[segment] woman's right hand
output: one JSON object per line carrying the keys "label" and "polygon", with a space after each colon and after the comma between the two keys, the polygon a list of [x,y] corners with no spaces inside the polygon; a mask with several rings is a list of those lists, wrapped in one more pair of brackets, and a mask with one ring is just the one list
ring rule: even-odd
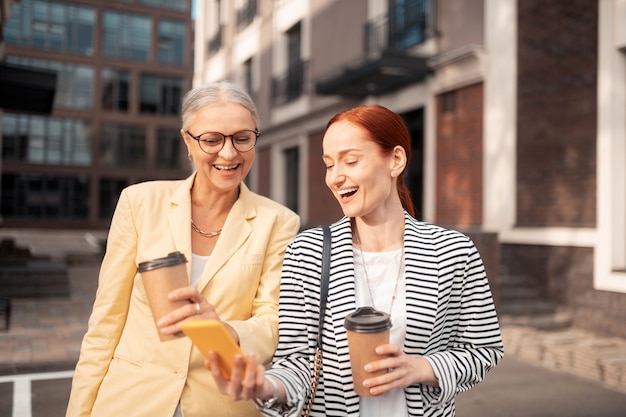
{"label": "woman's right hand", "polygon": [[214,352],[209,352],[209,357],[205,362],[205,366],[210,370],[221,393],[236,401],[241,400],[260,399],[264,400],[270,398],[273,394],[273,386],[265,379],[265,370],[264,366],[256,363],[256,359],[254,354],[248,354],[245,363],[241,355],[236,355],[235,357],[230,380],[227,380],[222,374],[218,355]]}

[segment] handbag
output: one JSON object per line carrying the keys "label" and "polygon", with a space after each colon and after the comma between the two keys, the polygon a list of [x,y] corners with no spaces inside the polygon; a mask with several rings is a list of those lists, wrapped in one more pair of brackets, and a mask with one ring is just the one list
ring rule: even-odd
{"label": "handbag", "polygon": [[303,417],[308,417],[313,403],[320,377],[322,362],[322,337],[326,304],[329,284],[330,254],[330,247],[331,235],[329,225],[322,226],[324,236],[323,241],[322,266],[320,293],[320,305],[319,328],[316,349],[314,359],[313,377],[311,387],[311,392],[306,406],[303,412]]}

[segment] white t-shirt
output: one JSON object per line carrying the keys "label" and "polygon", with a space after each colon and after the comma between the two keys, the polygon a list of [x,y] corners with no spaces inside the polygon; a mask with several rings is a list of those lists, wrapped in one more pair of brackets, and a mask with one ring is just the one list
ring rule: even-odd
{"label": "white t-shirt", "polygon": [[[399,279],[393,305],[393,311],[390,312],[392,325],[390,337],[390,343],[403,347],[406,333],[406,321],[405,268],[403,264],[398,279],[398,272],[402,255],[402,249],[386,252],[363,252],[373,298],[371,299],[361,257],[361,252],[353,247],[355,274],[356,300],[357,307],[368,306],[373,306],[378,310],[388,313],[391,307],[393,293],[396,286],[396,280]],[[382,396],[360,398],[360,417],[375,417],[384,415],[388,417],[404,417],[408,416],[406,399],[404,389],[399,388],[388,392]]]}

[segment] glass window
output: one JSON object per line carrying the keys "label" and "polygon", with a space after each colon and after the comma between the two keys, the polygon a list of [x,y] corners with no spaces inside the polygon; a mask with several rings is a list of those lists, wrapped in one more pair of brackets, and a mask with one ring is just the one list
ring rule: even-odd
{"label": "glass window", "polygon": [[149,61],[151,58],[151,40],[152,22],[150,18],[142,15],[111,11],[105,11],[103,17],[103,54],[108,57],[113,57],[144,61]]}
{"label": "glass window", "polygon": [[161,8],[174,10],[179,11],[189,11],[189,0],[142,0],[142,3],[146,5]]}
{"label": "glass window", "polygon": [[171,77],[146,74],[141,76],[140,85],[140,113],[172,115],[180,115],[180,109],[182,97],[183,85],[183,80],[179,77]]}
{"label": "glass window", "polygon": [[182,148],[183,146],[183,141],[178,130],[169,128],[159,128],[157,131],[157,168],[172,169],[181,169],[182,167],[181,158],[183,154]]}
{"label": "glass window", "polygon": [[94,70],[92,66],[65,62],[14,56],[6,56],[6,62],[24,66],[55,71],[57,74],[57,81],[56,90],[53,107],[58,108],[86,110],[92,109],[94,76]]}
{"label": "glass window", "polygon": [[110,220],[112,217],[120,194],[125,186],[130,184],[125,180],[121,179],[107,179],[105,178],[100,180],[100,195],[99,218],[102,220]]}
{"label": "glass window", "polygon": [[100,160],[101,165],[114,166],[120,166],[142,168],[146,167],[146,135],[145,128],[140,126],[120,125],[107,123],[102,125],[100,141],[101,139]]}
{"label": "glass window", "polygon": [[72,5],[45,0],[23,0],[13,4],[11,16],[7,21],[4,28],[5,34],[5,40],[7,44],[53,50],[79,53],[87,55],[93,55],[94,30],[96,15],[94,7],[78,5]]}
{"label": "glass window", "polygon": [[185,64],[185,52],[187,43],[186,38],[186,30],[185,23],[180,21],[162,19],[159,23],[158,54],[158,60],[160,64],[176,65],[181,66]]}
{"label": "glass window", "polygon": [[103,109],[126,112],[129,107],[129,75],[128,71],[108,68],[103,68],[101,75],[101,105]]}
{"label": "glass window", "polygon": [[91,128],[86,122],[79,120],[47,117],[31,115],[20,115],[5,113],[2,117],[2,160],[9,160],[40,164],[80,166],[87,166],[91,164]]}
{"label": "glass window", "polygon": [[49,220],[55,219],[86,220],[88,216],[89,182],[87,177],[60,177],[35,174],[2,174],[2,197],[1,208],[3,216],[8,219],[26,219]]}
{"label": "glass window", "polygon": [[285,163],[285,174],[286,206],[292,210],[298,213],[299,203],[299,147],[287,148],[283,151]]}

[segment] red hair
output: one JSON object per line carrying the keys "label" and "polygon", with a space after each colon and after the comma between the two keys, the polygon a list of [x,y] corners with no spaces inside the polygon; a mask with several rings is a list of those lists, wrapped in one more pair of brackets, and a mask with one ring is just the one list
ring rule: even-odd
{"label": "red hair", "polygon": [[[396,146],[402,146],[407,156],[407,165],[411,155],[410,134],[401,116],[390,110],[380,105],[373,104],[371,105],[363,105],[352,108],[339,113],[332,117],[326,127],[326,131],[334,123],[342,121],[346,121],[352,124],[356,125],[369,132],[372,141],[376,143],[381,149],[384,155],[390,155]],[[415,217],[415,209],[408,188],[404,182],[403,171],[397,178],[397,187],[399,196],[403,207],[411,216]]]}

